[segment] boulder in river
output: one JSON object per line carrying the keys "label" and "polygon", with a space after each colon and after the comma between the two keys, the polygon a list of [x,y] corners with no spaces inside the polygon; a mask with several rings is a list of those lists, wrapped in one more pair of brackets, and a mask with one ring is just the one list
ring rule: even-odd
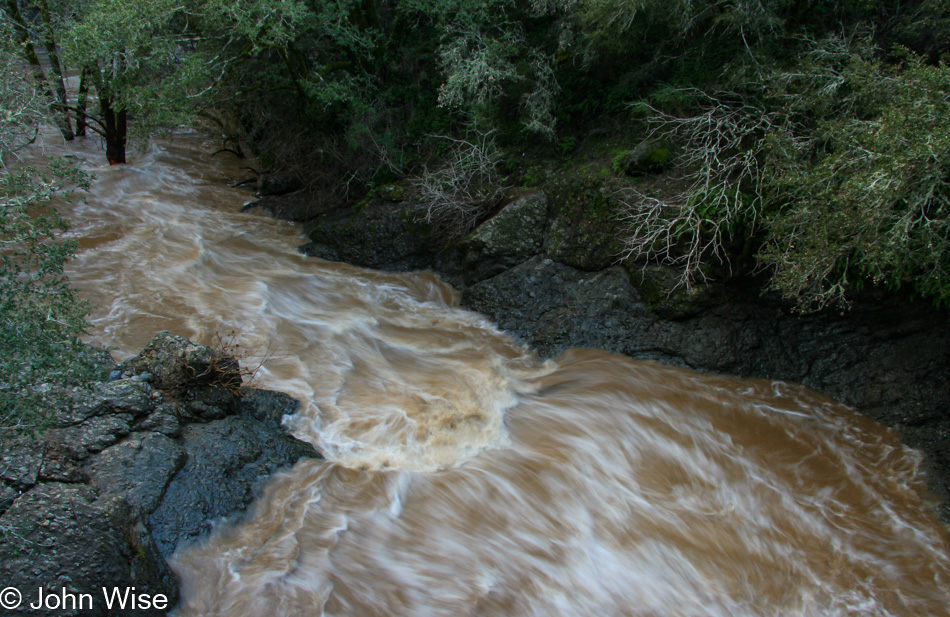
{"label": "boulder in river", "polygon": [[259,192],[261,196],[283,195],[297,191],[303,187],[303,183],[299,177],[294,174],[288,173],[276,173],[271,173],[263,174],[260,179],[260,185]]}
{"label": "boulder in river", "polygon": [[437,252],[434,248],[428,226],[413,207],[380,198],[371,198],[350,208],[340,208],[320,216],[309,222],[304,230],[311,240],[299,249],[308,255],[393,271],[425,268],[435,261]]}

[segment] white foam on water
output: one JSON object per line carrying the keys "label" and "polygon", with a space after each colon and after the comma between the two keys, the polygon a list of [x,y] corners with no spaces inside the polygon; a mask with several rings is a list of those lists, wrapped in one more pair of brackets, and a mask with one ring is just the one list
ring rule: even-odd
{"label": "white foam on water", "polygon": [[262,385],[288,392],[303,402],[289,427],[322,449],[328,461],[305,461],[275,477],[247,519],[174,558],[184,594],[176,615],[497,616],[945,616],[950,614],[950,562],[947,533],[923,495],[919,455],[903,447],[890,432],[835,402],[793,384],[706,376],[590,351],[573,352],[544,364],[480,316],[457,308],[458,294],[430,273],[388,274],[303,257],[293,250],[300,240],[296,227],[238,210],[248,195],[223,185],[240,177],[239,163],[201,154],[213,150],[192,134],[154,143],[125,167],[102,168],[93,142],[71,146],[98,174],[87,203],[73,204],[70,213],[82,250],[70,268],[73,281],[95,304],[93,340],[119,346],[118,355],[133,355],[161,328],[210,344],[223,335],[236,345]]}

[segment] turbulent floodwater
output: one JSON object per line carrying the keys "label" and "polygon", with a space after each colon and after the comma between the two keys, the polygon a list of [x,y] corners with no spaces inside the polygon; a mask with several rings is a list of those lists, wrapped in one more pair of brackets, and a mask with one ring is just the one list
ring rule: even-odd
{"label": "turbulent floodwater", "polygon": [[119,347],[115,355],[134,355],[157,330],[167,329],[205,343],[232,338],[261,385],[291,393],[304,403],[290,426],[324,452],[328,461],[306,461],[275,477],[247,520],[174,558],[185,596],[177,616],[283,616],[741,616],[950,615],[950,558],[947,534],[922,496],[918,455],[902,447],[891,433],[833,401],[793,384],[702,375],[594,351],[573,351],[544,364],[482,317],[457,308],[457,293],[431,274],[387,274],[303,257],[294,251],[301,240],[294,226],[238,211],[249,195],[225,186],[242,174],[236,161],[208,156],[214,145],[188,134],[153,144],[126,166],[107,168],[93,142],[69,148],[97,174],[93,190],[69,211],[82,251],[71,267],[73,280],[96,305],[93,339]]}

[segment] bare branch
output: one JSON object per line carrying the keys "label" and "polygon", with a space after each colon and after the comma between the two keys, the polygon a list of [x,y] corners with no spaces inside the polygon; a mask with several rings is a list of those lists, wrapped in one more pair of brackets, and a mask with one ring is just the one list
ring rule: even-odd
{"label": "bare branch", "polygon": [[425,221],[431,225],[436,236],[445,244],[458,240],[474,228],[497,204],[506,189],[501,185],[496,169],[501,155],[493,142],[493,132],[478,134],[471,141],[443,136],[438,137],[452,143],[447,160],[436,170],[427,169],[412,182],[422,201]]}

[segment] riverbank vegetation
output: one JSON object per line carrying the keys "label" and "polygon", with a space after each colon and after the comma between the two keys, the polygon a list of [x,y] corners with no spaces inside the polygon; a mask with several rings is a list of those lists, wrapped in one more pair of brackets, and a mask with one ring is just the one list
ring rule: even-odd
{"label": "riverbank vegetation", "polygon": [[95,372],[96,352],[82,344],[77,337],[84,331],[87,305],[76,297],[64,273],[64,265],[75,249],[74,243],[62,240],[61,233],[68,226],[51,205],[52,198],[68,186],[81,186],[86,180],[82,173],[58,159],[42,164],[18,159],[22,149],[35,138],[40,122],[49,119],[49,98],[23,67],[11,45],[0,43],[0,71],[5,76],[0,85],[0,431],[34,428],[44,420],[51,387],[63,388],[83,383]]}
{"label": "riverbank vegetation", "polygon": [[[4,10],[10,39],[48,88],[52,109],[71,132],[70,119],[105,136],[109,161],[124,162],[129,119],[140,133],[195,119],[212,124],[231,153],[254,152],[263,168],[289,168],[303,176],[319,199],[352,204],[376,188],[409,176],[429,197],[429,222],[446,229],[442,242],[453,242],[498,203],[498,186],[546,186],[530,175],[533,168],[577,169],[580,156],[609,155],[604,182],[618,208],[619,259],[664,261],[680,266],[685,286],[722,272],[765,272],[769,287],[794,300],[802,311],[847,306],[850,294],[869,284],[913,292],[945,306],[950,304],[950,135],[949,3],[944,0],[339,0],[148,0],[8,0]],[[97,98],[70,102],[57,93],[66,67],[76,70]],[[623,136],[627,147],[598,153],[584,147],[606,131]],[[47,49],[51,70],[39,71],[31,41]],[[640,150],[648,164],[630,164],[629,155]],[[451,194],[465,193],[453,210]]]}

